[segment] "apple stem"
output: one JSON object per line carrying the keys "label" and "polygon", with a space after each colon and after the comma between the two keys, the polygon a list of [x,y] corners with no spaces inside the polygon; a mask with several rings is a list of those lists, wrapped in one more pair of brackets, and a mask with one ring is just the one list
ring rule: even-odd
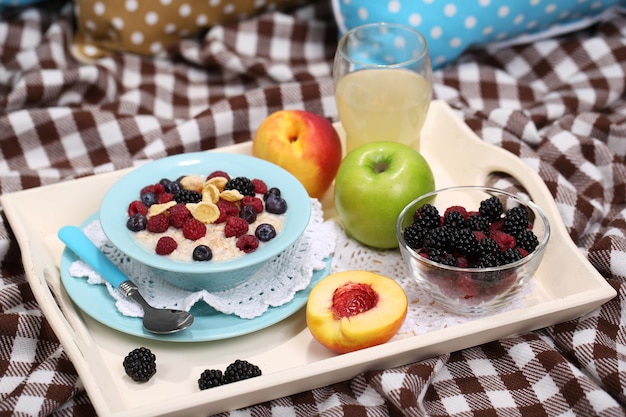
{"label": "apple stem", "polygon": [[380,173],[386,171],[388,167],[388,165],[387,161],[379,161],[375,164],[374,169],[374,170],[376,173]]}

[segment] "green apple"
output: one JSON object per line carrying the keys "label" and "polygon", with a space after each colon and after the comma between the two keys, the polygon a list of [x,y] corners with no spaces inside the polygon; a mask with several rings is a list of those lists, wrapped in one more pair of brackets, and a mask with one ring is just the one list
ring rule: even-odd
{"label": "green apple", "polygon": [[398,246],[395,230],[398,217],[403,208],[416,198],[435,189],[434,175],[427,161],[418,151],[406,145],[394,142],[376,142],[360,146],[349,152],[341,162],[335,179],[334,202],[339,219],[346,232],[362,244],[379,249],[390,249]]}

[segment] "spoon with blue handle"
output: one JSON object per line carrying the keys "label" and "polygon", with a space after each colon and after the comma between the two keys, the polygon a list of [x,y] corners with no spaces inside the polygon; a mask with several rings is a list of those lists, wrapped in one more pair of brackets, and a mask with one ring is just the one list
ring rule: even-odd
{"label": "spoon with blue handle", "polygon": [[58,237],[68,248],[89,265],[105,279],[115,287],[119,289],[123,295],[131,298],[142,306],[144,312],[143,327],[149,332],[157,334],[169,334],[178,332],[187,328],[193,323],[194,318],[190,313],[181,310],[154,308],[140,294],[136,285],[126,277],[122,271],[115,266],[84,233],[80,228],[73,226],[63,226],[58,233]]}

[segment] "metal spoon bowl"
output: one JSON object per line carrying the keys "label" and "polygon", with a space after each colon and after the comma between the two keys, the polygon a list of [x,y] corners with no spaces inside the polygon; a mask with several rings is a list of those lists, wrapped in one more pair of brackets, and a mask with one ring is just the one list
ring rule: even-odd
{"label": "metal spoon bowl", "polygon": [[194,318],[190,313],[182,310],[154,308],[141,295],[136,285],[130,280],[89,239],[80,228],[73,226],[64,226],[58,231],[58,236],[62,242],[79,257],[88,264],[105,279],[115,287],[119,289],[123,295],[131,298],[142,306],[144,312],[143,323],[144,329],[154,334],[172,334],[188,328],[193,322]]}

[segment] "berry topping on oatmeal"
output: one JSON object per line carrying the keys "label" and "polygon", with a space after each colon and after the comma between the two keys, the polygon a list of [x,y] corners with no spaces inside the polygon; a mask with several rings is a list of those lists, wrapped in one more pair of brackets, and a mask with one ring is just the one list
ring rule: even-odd
{"label": "berry topping on oatmeal", "polygon": [[232,177],[225,171],[215,170],[206,175],[190,174],[174,179],[163,178],[155,184],[147,184],[139,192],[137,198],[127,206],[127,228],[134,233],[139,244],[157,254],[181,261],[215,261],[233,259],[239,256],[256,251],[260,246],[276,237],[282,227],[287,206],[279,188],[271,187],[262,179],[239,176]]}

